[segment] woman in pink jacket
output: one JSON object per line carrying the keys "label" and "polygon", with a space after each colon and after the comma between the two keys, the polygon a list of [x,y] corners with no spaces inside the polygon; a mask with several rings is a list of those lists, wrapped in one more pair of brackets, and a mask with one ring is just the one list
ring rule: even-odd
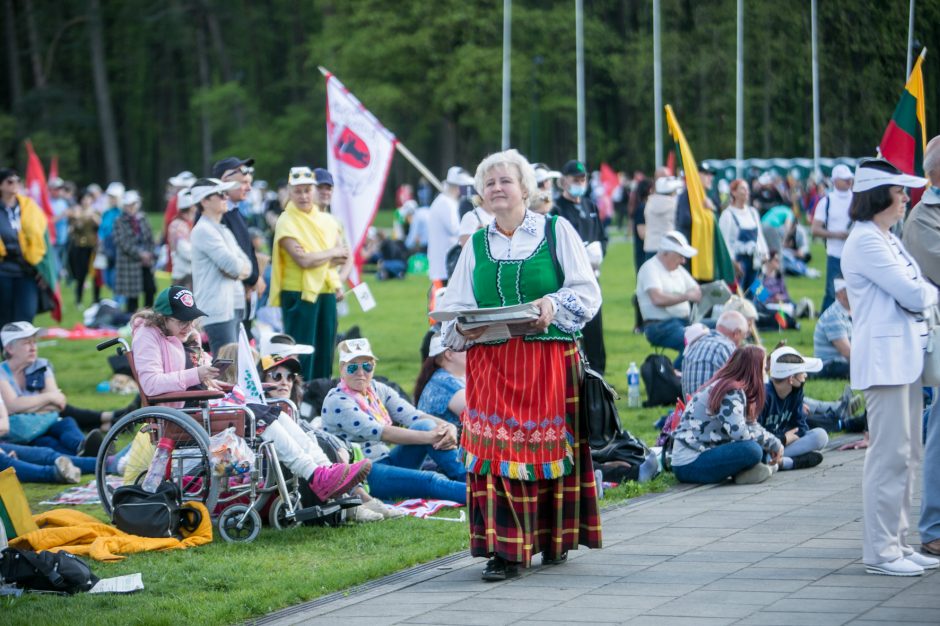
{"label": "woman in pink jacket", "polygon": [[[182,391],[201,384],[210,389],[219,389],[216,379],[220,370],[210,365],[200,365],[189,362],[183,342],[193,331],[193,322],[205,314],[196,307],[192,292],[184,287],[172,286],[158,294],[152,309],[141,309],[131,320],[134,360],[142,393],[149,396]],[[365,479],[371,468],[371,462],[366,460],[350,464],[340,463],[332,464],[314,439],[310,438],[287,416],[275,411],[267,411],[260,416],[256,410],[256,423],[258,432],[264,441],[272,441],[281,461],[294,475],[306,478],[314,494],[324,501],[346,493]],[[178,402],[166,404],[179,409],[184,403]]]}

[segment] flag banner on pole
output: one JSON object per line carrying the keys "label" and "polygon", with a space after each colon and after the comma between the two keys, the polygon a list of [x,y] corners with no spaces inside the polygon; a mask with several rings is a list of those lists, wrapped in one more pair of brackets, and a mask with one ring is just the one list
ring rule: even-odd
{"label": "flag banner on pole", "polygon": [[237,359],[237,371],[236,384],[245,392],[245,401],[258,404],[266,404],[263,392],[262,385],[244,326],[239,324],[239,333]]}
{"label": "flag banner on pole", "polygon": [[923,176],[923,158],[926,146],[925,113],[925,98],[922,65],[926,51],[925,48],[918,57],[909,77],[907,83],[879,145],[881,155],[903,172],[910,175]]}
{"label": "flag banner on pole", "polygon": [[769,299],[770,295],[759,278],[757,278],[748,289],[748,293],[752,294],[757,301],[761,303],[765,303]]}
{"label": "flag banner on pole", "polygon": [[[28,155],[25,181],[25,185],[27,193],[43,211],[46,216],[48,226],[54,224],[54,219],[45,172],[41,162],[32,145],[31,141],[27,140],[24,143]],[[55,244],[55,228],[48,228],[51,243]]]}
{"label": "flag banner on pole", "polygon": [[382,125],[335,76],[326,72],[327,101],[327,164],[335,182],[331,205],[332,214],[343,224],[356,262],[350,277],[352,284],[360,284],[360,269],[363,261],[360,254],[368,230],[378,209],[394,153],[396,137]]}
{"label": "flag banner on pole", "polygon": [[679,125],[671,106],[665,106],[667,124],[670,134],[677,144],[681,165],[684,170],[692,220],[690,244],[698,250],[698,254],[691,259],[691,275],[700,282],[710,282],[716,280],[725,280],[730,286],[735,279],[732,261],[720,231],[717,227],[716,217],[713,211],[705,206],[705,194],[694,155]]}
{"label": "flag banner on pole", "polygon": [[367,283],[361,281],[357,286],[352,289],[352,293],[355,295],[363,312],[367,312],[376,307],[377,305],[375,300]]}

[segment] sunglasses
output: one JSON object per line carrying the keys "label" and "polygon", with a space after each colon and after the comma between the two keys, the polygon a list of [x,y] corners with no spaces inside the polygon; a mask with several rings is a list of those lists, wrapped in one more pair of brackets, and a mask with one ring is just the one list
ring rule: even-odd
{"label": "sunglasses", "polygon": [[374,369],[374,364],[370,362],[366,362],[364,363],[350,363],[346,365],[345,370],[348,375],[354,375],[358,370],[361,367],[365,373],[371,373]]}
{"label": "sunglasses", "polygon": [[292,374],[288,372],[275,372],[266,374],[266,378],[270,380],[275,382],[288,381],[292,378]]}
{"label": "sunglasses", "polygon": [[253,174],[254,168],[252,167],[243,165],[243,166],[226,171],[223,178],[233,174],[239,173],[244,175],[248,175]]}
{"label": "sunglasses", "polygon": [[293,180],[305,179],[309,178],[313,178],[313,173],[309,170],[304,170],[300,171],[290,172],[290,179]]}

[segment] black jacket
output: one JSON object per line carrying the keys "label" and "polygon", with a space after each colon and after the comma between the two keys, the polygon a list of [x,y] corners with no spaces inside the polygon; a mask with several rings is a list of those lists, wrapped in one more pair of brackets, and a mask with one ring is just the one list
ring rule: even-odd
{"label": "black jacket", "polygon": [[608,242],[607,235],[600,220],[597,208],[589,197],[583,196],[579,205],[567,199],[564,195],[560,195],[555,201],[552,213],[568,220],[579,234],[585,243],[599,241],[605,255]]}

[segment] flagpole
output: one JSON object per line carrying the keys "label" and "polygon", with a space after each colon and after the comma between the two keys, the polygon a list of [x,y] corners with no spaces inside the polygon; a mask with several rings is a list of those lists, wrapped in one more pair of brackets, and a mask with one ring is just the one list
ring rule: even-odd
{"label": "flagpole", "polygon": [[909,7],[909,20],[908,37],[906,61],[906,66],[905,81],[909,78],[912,68],[912,58],[914,34],[915,12],[915,0],[910,0]]}
{"label": "flagpole", "polygon": [[659,169],[663,164],[662,112],[661,63],[660,20],[660,0],[653,0],[653,34],[654,106],[654,143],[655,167]]}
{"label": "flagpole", "polygon": [[585,112],[584,54],[583,45],[583,0],[575,0],[576,16],[576,59],[577,103],[577,159],[586,164]]}
{"label": "flagpole", "polygon": [[[439,179],[419,160],[407,148],[397,137],[394,140],[395,149],[419,171],[439,192],[443,192],[443,186]],[[319,70],[324,77],[332,75],[324,66],[318,66]]]}
{"label": "flagpole", "polygon": [[511,78],[511,14],[512,0],[504,0],[503,41],[502,92],[502,150],[507,150],[510,146],[510,108]]}
{"label": "flagpole", "polygon": [[821,175],[820,164],[820,117],[819,94],[818,57],[818,51],[817,0],[812,0],[811,5],[811,47],[813,118],[813,162],[814,176],[817,184],[820,180]]}
{"label": "flagpole", "polygon": [[744,125],[744,93],[743,76],[744,72],[743,59],[743,0],[737,0],[736,49],[736,114],[735,167],[737,179],[742,177],[744,149],[743,145]]}

